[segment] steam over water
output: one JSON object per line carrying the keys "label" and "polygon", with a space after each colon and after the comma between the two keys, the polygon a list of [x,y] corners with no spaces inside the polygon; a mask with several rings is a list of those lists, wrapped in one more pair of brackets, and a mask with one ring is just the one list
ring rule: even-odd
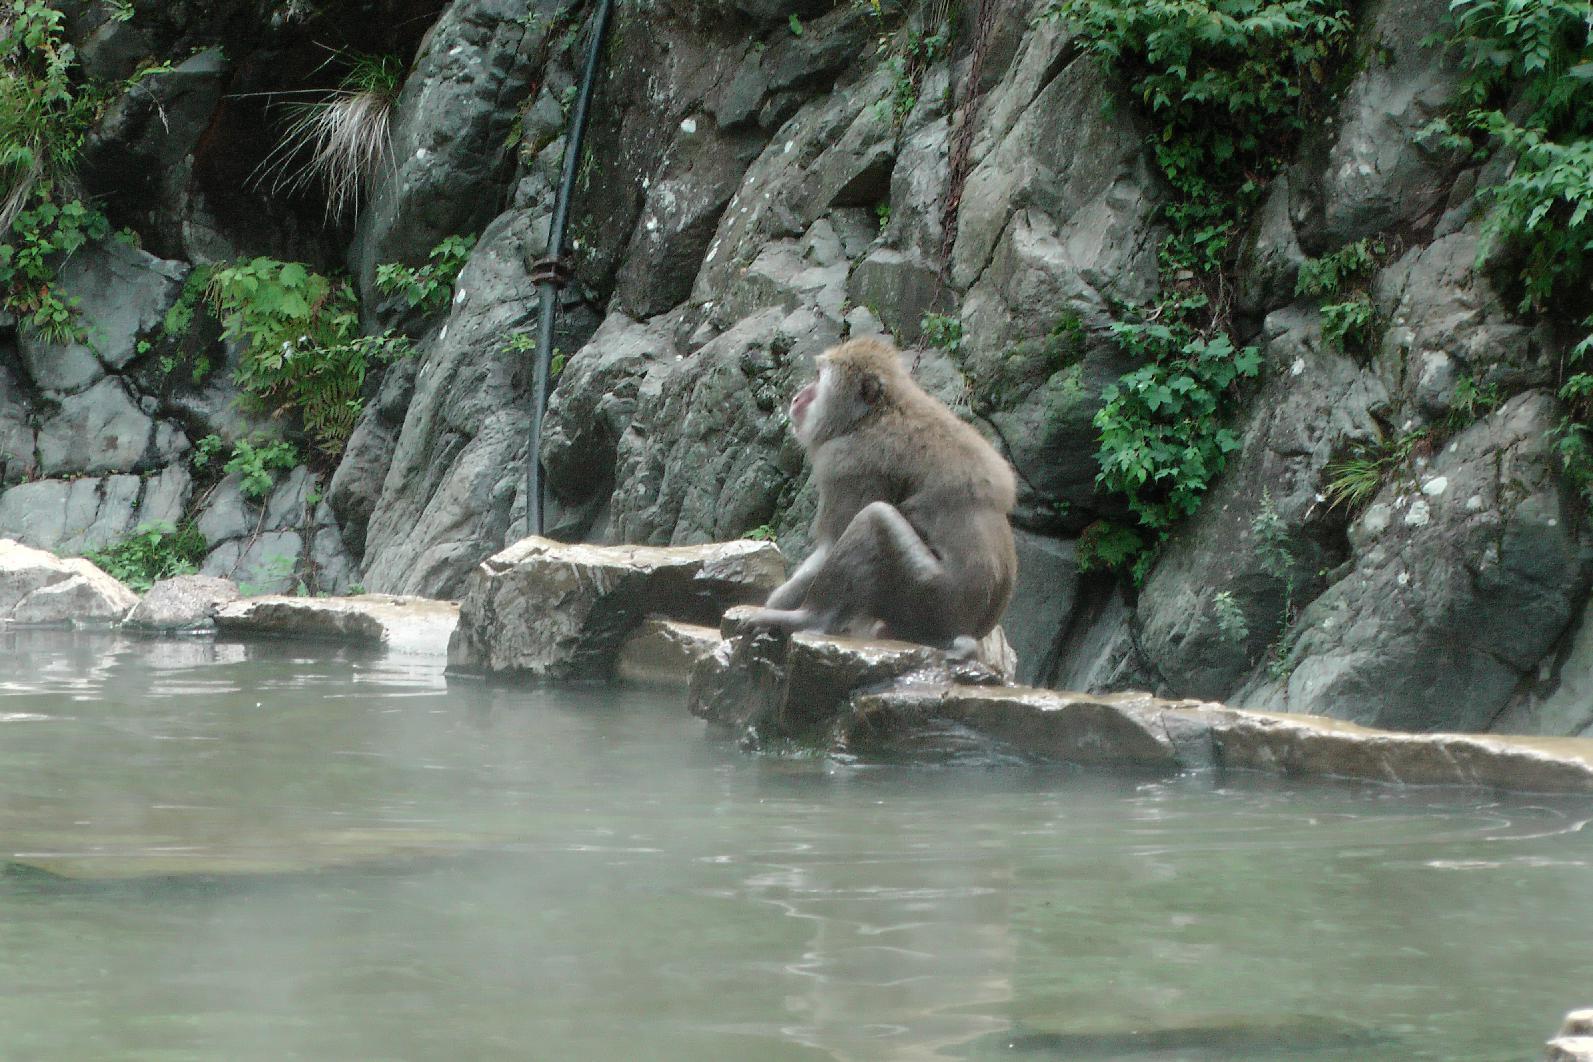
{"label": "steam over water", "polygon": [[319,647],[132,640],[100,635],[0,632],[0,1058],[14,1059],[758,1059],[1125,1059],[1518,1060],[1536,1057],[1565,1010],[1593,1003],[1593,802],[1502,801],[1472,793],[1287,785],[1257,778],[1139,780],[996,764],[914,769],[751,757],[705,738],[676,695],[597,688],[503,688],[443,680],[440,660],[341,657]]}

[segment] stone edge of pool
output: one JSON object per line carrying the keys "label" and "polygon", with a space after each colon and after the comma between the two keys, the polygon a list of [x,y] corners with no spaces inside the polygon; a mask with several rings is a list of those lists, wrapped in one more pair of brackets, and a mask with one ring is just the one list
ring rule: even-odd
{"label": "stone edge of pool", "polygon": [[[1212,702],[1162,699],[1146,693],[1091,694],[1017,686],[1010,681],[1013,659],[998,631],[973,662],[952,660],[937,650],[905,643],[808,634],[786,638],[742,629],[740,606],[762,600],[783,576],[784,563],[772,542],[750,541],[671,547],[573,545],[529,537],[478,565],[459,603],[385,594],[330,598],[275,596],[240,598],[219,581],[187,576],[157,584],[142,600],[92,565],[0,540],[0,624],[106,626],[205,631],[227,639],[295,638],[448,659],[449,674],[515,681],[602,678],[683,689],[688,711],[750,748],[787,740],[869,758],[945,761],[969,754],[1150,772],[1221,769],[1411,785],[1444,785],[1546,793],[1593,793],[1593,739],[1381,731],[1326,717],[1247,711]],[[173,618],[163,624],[147,621],[153,603]]]}

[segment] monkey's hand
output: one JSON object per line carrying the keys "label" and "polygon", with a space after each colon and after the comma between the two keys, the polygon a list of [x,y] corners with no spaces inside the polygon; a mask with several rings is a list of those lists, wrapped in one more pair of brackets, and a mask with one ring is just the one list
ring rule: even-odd
{"label": "monkey's hand", "polygon": [[766,607],[746,610],[738,617],[740,629],[759,628],[779,630],[789,633],[806,630],[820,629],[823,625],[820,619],[807,609],[782,609]]}

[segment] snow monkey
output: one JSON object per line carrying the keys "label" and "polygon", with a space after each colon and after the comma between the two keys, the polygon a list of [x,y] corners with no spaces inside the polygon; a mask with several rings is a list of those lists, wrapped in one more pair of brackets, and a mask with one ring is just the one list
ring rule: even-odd
{"label": "snow monkey", "polygon": [[818,495],[813,552],[749,621],[790,631],[817,630],[832,633],[852,628],[967,652],[998,623],[1012,595],[1017,562],[1008,515],[1015,504],[1015,480],[1010,466],[987,441],[913,381],[894,345],[874,339],[853,339],[817,357],[818,378],[798,392],[789,405],[794,434],[811,458]]}

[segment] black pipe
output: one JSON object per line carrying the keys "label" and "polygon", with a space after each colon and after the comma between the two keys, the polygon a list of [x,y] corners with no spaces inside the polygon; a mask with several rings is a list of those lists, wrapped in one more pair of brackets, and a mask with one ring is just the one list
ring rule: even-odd
{"label": "black pipe", "polygon": [[533,362],[532,405],[527,456],[527,534],[542,535],[544,528],[543,499],[543,480],[540,459],[542,426],[548,398],[556,300],[563,280],[558,268],[563,255],[563,241],[570,200],[577,173],[590,100],[611,12],[612,0],[600,0],[591,33],[585,68],[568,129],[561,182],[557,192],[545,259],[549,267],[541,270],[538,284],[540,303],[539,337]]}

